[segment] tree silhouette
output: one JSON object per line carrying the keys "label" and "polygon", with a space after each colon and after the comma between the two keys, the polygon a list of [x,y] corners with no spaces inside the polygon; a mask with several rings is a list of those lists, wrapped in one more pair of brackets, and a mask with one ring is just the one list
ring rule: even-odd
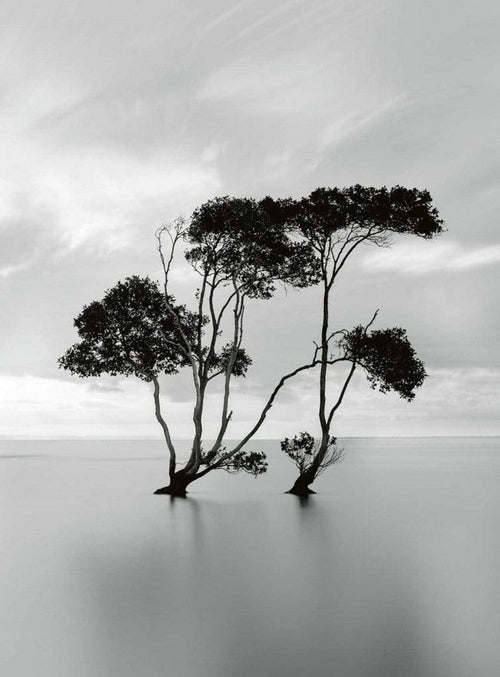
{"label": "tree silhouette", "polygon": [[[130,277],[106,292],[102,300],[87,305],[74,322],[81,340],[60,359],[60,366],[79,376],[133,375],[152,383],[156,416],[161,426],[170,455],[169,484],[155,492],[185,496],[187,485],[214,470],[243,471],[258,475],[267,469],[264,453],[248,451],[244,448],[260,428],[282,387],[298,373],[319,366],[319,420],[321,435],[316,443],[307,432],[283,442],[282,447],[300,469],[292,493],[309,494],[309,486],[323,469],[338,461],[341,454],[330,432],[335,414],[341,404],[356,368],[363,368],[372,386],[384,392],[392,390],[411,401],[426,375],[402,328],[371,330],[372,322],[354,329],[330,331],[330,305],[338,275],[353,252],[364,242],[387,247],[393,234],[413,234],[427,239],[442,231],[442,223],[427,191],[399,187],[375,189],[358,186],[342,189],[317,189],[308,198],[279,200],[220,197],[207,202],[196,209],[189,220],[180,219],[157,230],[157,244],[163,270],[163,289],[148,278]],[[320,336],[311,360],[279,378],[254,425],[236,445],[228,447],[224,441],[233,414],[229,406],[233,378],[244,377],[252,362],[243,345],[245,307],[249,300],[271,299],[279,282],[298,289],[319,283],[322,289],[322,316]],[[176,373],[180,368],[190,369],[193,386],[193,440],[188,461],[180,467],[167,416],[161,410],[159,376]],[[180,247],[200,280],[191,309],[177,303],[170,292],[171,268]],[[207,389],[217,378],[222,384],[220,419],[215,441],[204,448],[204,414]],[[327,376],[330,368],[342,362],[349,367],[335,404],[327,408]]]}
{"label": "tree silhouette", "polygon": [[[198,321],[193,339],[185,338],[186,346],[185,357],[191,370],[194,389],[194,405],[193,412],[194,434],[190,457],[183,468],[170,475],[170,484],[155,493],[184,493],[187,485],[216,469],[232,471],[244,470],[258,474],[266,470],[265,454],[258,452],[247,452],[243,449],[263,423],[279,391],[287,381],[300,371],[311,368],[318,363],[303,365],[281,378],[271,393],[255,425],[236,445],[228,449],[223,442],[233,414],[229,407],[232,378],[245,374],[251,360],[242,346],[245,308],[248,299],[270,299],[278,282],[299,288],[315,283],[319,278],[318,263],[311,246],[306,241],[296,242],[283,223],[272,219],[265,207],[252,199],[222,197],[208,201],[195,210],[188,223],[181,220],[159,230],[157,234],[158,246],[164,273],[164,295],[168,310],[175,321],[176,312],[169,300],[170,271],[177,247],[181,242],[187,246],[185,258],[199,275],[200,283],[196,292]],[[205,450],[203,446],[203,417],[207,388],[215,378],[221,378],[222,388],[220,422],[215,441]],[[228,341],[221,346],[225,319],[228,315],[231,319]],[[168,254],[164,249],[165,234],[169,242]]]}
{"label": "tree silhouette", "polygon": [[[365,327],[360,326],[351,331],[331,331],[331,303],[334,296],[334,285],[348,260],[362,244],[388,246],[396,234],[411,234],[428,239],[443,231],[443,223],[428,191],[401,187],[377,188],[356,185],[348,188],[318,188],[302,200],[265,198],[262,203],[273,220],[308,244],[314,253],[317,266],[309,269],[318,272],[322,293],[320,341],[315,345],[320,362],[318,419],[321,435],[314,453],[308,451],[309,437],[294,438],[304,459],[303,468],[290,493],[305,495],[312,492],[309,487],[325,464],[337,462],[336,454],[332,449],[331,429],[334,415],[340,406],[356,368],[363,367],[372,385],[383,392],[393,390],[409,401],[413,398],[415,389],[423,383],[425,372],[423,364],[416,356],[402,328],[369,331],[373,320]],[[330,409],[327,404],[328,375],[330,366],[341,362],[349,363],[350,367],[337,399]],[[332,356],[332,344],[336,343],[337,352]],[[284,451],[288,453],[289,443],[285,440]]]}
{"label": "tree silhouette", "polygon": [[[248,451],[244,448],[263,423],[280,389],[296,374],[320,363],[315,359],[282,376],[269,396],[255,424],[237,444],[228,448],[224,441],[233,414],[229,407],[233,377],[244,377],[252,361],[242,345],[245,305],[249,299],[270,299],[278,282],[295,287],[305,287],[320,279],[317,260],[308,242],[294,239],[284,223],[272,219],[265,207],[250,199],[222,197],[205,203],[195,211],[189,221],[181,219],[159,229],[156,235],[164,275],[163,289],[147,278],[131,277],[107,292],[102,300],[85,307],[75,322],[81,341],[70,348],[60,360],[60,366],[82,377],[110,374],[135,375],[153,384],[156,417],[162,427],[170,457],[169,470],[170,484],[154,492],[185,496],[187,485],[214,470],[221,469],[231,472],[245,471],[257,476],[268,468],[263,452]],[[193,439],[190,456],[183,466],[179,466],[168,419],[161,411],[159,375],[176,373],[182,366],[190,369],[193,386]],[[170,290],[172,264],[181,245],[185,247],[184,256],[200,278],[192,310],[177,304]],[[222,383],[220,422],[215,441],[205,449],[203,427],[206,390],[216,378]]]}

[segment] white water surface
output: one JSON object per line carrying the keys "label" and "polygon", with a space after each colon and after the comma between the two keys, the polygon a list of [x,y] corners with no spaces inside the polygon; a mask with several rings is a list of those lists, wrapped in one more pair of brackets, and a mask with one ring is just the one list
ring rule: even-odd
{"label": "white water surface", "polygon": [[345,439],[345,461],[324,474],[317,483],[318,494],[305,503],[285,493],[294,479],[294,466],[280,454],[278,442],[254,442],[250,449],[270,451],[270,472],[260,479],[217,472],[193,485],[186,500],[151,495],[153,490],[166,483],[167,461],[162,443],[151,441],[0,441],[1,600],[0,611],[0,675],[6,677],[497,677],[500,672],[500,438],[424,438],[420,439]]}

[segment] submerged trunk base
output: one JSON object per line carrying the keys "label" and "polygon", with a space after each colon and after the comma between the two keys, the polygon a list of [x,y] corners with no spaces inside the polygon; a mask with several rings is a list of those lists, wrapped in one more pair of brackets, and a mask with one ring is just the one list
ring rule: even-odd
{"label": "submerged trunk base", "polygon": [[317,472],[315,468],[308,468],[307,470],[297,477],[291,489],[285,493],[296,495],[300,497],[306,497],[317,493],[311,489],[310,490],[310,486],[315,481]]}
{"label": "submerged trunk base", "polygon": [[167,495],[181,497],[186,497],[187,493],[186,489],[188,483],[184,482],[178,482],[172,481],[169,485],[156,490],[153,495]]}
{"label": "submerged trunk base", "polygon": [[311,495],[316,495],[314,494],[318,493],[311,489],[307,486],[298,486],[294,485],[291,489],[284,493],[291,494],[301,497],[305,497]]}

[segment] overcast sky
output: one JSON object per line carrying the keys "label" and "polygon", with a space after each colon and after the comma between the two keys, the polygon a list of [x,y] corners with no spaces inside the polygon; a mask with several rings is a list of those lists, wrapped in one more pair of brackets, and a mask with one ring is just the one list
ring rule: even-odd
{"label": "overcast sky", "polygon": [[[366,249],[359,253],[340,283],[334,314],[339,326],[352,326],[381,308],[377,326],[403,325],[431,375],[412,405],[372,391],[361,377],[355,382],[336,424],[337,435],[500,435],[500,369],[498,295],[500,256],[498,217],[500,198],[500,57],[498,45],[500,6],[491,0],[459,3],[454,0],[316,0],[170,1],[90,0],[69,2],[4,0],[0,8],[0,297],[0,434],[22,436],[96,435],[101,436],[158,436],[147,384],[130,380],[109,379],[84,382],[58,370],[56,360],[76,338],[71,318],[120,278],[133,273],[160,275],[153,235],[157,226],[217,195],[300,196],[321,185],[401,185],[429,188],[449,230],[431,243],[402,238],[390,250]],[[314,291],[254,303],[248,314],[248,348],[255,358],[251,373],[239,383],[232,436],[244,433],[279,374],[309,356],[320,320]],[[315,383],[307,377],[287,389],[260,436],[277,437],[315,428]],[[174,418],[174,435],[189,435],[189,399],[183,379],[164,389],[165,411]],[[179,276],[178,295],[187,300],[191,282]]]}

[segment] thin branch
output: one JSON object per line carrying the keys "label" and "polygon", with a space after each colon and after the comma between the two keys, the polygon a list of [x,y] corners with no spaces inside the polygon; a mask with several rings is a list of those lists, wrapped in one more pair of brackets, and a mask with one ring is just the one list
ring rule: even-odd
{"label": "thin branch", "polygon": [[[380,230],[377,232],[373,230],[373,227],[370,227],[365,235],[359,237],[354,240],[354,244],[349,248],[342,258],[340,258],[342,252],[349,243],[351,241],[347,239],[345,243],[339,253],[337,260],[340,260],[340,264],[336,268],[334,279],[340,271],[348,258],[357,247],[364,242],[371,238],[375,238],[384,231]],[[333,279],[332,282],[333,285]]]}
{"label": "thin branch", "polygon": [[[355,358],[352,361],[352,365],[346,378],[338,398],[335,404],[330,411],[327,421],[328,429],[330,428],[333,417],[335,413],[338,409],[342,402],[350,382],[353,376],[358,363]],[[378,308],[373,315],[371,319],[364,328],[365,337],[369,329],[373,324],[379,312]]]}
{"label": "thin branch", "polygon": [[344,383],[337,401],[330,411],[327,421],[327,427],[328,431],[329,431],[333,417],[335,413],[340,406],[342,402],[350,382],[352,378],[356,368],[357,364],[356,360],[353,360],[349,373]]}
{"label": "thin branch", "polygon": [[233,311],[234,323],[233,342],[231,350],[225,370],[224,390],[221,417],[221,424],[214,444],[209,453],[209,457],[215,454],[220,447],[230,421],[231,414],[228,415],[230,392],[231,378],[242,336],[242,322],[244,310],[244,303],[245,297],[241,294],[235,279],[233,277],[233,284],[236,294],[236,303]]}
{"label": "thin branch", "polygon": [[[154,233],[158,243],[157,247],[160,257],[164,274],[164,286],[165,296],[167,296],[168,279],[175,253],[177,245],[182,236],[185,225],[185,219],[180,217],[171,224],[167,225],[163,225]],[[170,255],[166,261],[163,251],[162,235],[167,232],[171,242]],[[174,231],[174,235],[172,235],[172,228]]]}
{"label": "thin branch", "polygon": [[175,471],[176,465],[176,452],[171,437],[168,425],[163,417],[161,410],[161,405],[159,396],[160,388],[158,379],[153,376],[154,391],[155,413],[156,417],[162,428],[167,446],[170,453],[170,476],[172,476]]}

